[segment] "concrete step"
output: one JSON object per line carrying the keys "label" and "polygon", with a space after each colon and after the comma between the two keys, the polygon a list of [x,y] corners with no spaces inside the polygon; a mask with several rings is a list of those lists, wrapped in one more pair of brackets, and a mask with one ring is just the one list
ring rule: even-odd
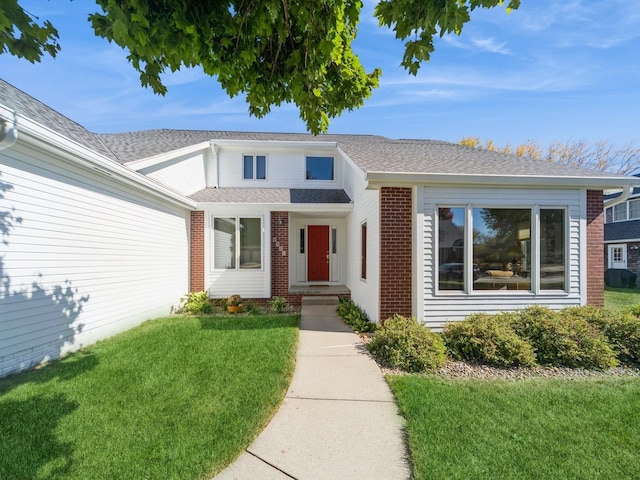
{"label": "concrete step", "polygon": [[302,306],[321,305],[338,305],[338,296],[303,296],[302,299]]}

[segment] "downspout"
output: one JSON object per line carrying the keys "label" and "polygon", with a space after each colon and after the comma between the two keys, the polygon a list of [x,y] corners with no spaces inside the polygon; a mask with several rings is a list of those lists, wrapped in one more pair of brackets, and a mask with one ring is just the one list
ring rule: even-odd
{"label": "downspout", "polygon": [[14,145],[18,138],[17,120],[17,116],[16,112],[13,112],[14,115],[13,126],[9,126],[8,121],[4,120],[0,120],[0,150],[4,149],[9,148]]}
{"label": "downspout", "polygon": [[635,186],[628,185],[624,187],[621,195],[617,197],[606,200],[603,207],[605,209],[615,204],[621,203],[625,201],[632,195]]}
{"label": "downspout", "polygon": [[207,159],[206,178],[206,188],[218,188],[219,184],[218,152],[218,146],[211,142],[210,143],[210,148],[206,155]]}

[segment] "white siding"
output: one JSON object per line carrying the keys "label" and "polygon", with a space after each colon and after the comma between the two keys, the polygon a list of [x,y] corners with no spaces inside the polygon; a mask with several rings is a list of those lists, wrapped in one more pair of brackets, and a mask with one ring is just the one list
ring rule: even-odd
{"label": "white siding", "polygon": [[139,172],[162,183],[184,195],[190,195],[203,189],[206,188],[205,163],[206,154],[203,150],[189,155],[185,155],[174,159],[168,160],[159,164],[140,169]]}
{"label": "white siding", "polygon": [[[500,311],[521,308],[531,305],[546,305],[557,309],[571,305],[581,305],[582,301],[580,261],[580,250],[583,243],[580,236],[584,218],[583,198],[586,193],[582,190],[483,188],[442,188],[420,187],[418,195],[418,209],[417,222],[418,236],[421,240],[416,250],[418,261],[418,279],[422,279],[417,288],[417,316],[429,326],[435,328],[441,328],[446,322],[461,320],[473,312],[495,313]],[[568,212],[569,270],[568,293],[527,293],[510,292],[506,294],[498,292],[481,293],[475,292],[468,294],[454,292],[436,293],[436,273],[437,265],[435,220],[438,206],[464,206],[469,205],[488,207],[566,207]]]}
{"label": "white siding", "polygon": [[0,210],[3,232],[0,259],[0,376],[27,368],[130,328],[148,319],[167,314],[188,289],[188,211],[137,193],[110,178],[20,146],[0,152]]}
{"label": "white siding", "polygon": [[[380,255],[379,192],[375,190],[362,191],[355,201],[353,212],[347,218],[347,237],[348,241],[346,286],[351,290],[351,299],[366,311],[370,320],[375,322],[379,322],[379,288],[380,264],[379,259]],[[367,222],[367,279],[361,279],[361,226],[363,222]]]}
{"label": "white siding", "polygon": [[[268,210],[255,205],[216,205],[205,209],[206,226],[205,237],[205,284],[211,298],[223,298],[235,293],[248,298],[270,298],[270,253],[268,241],[270,237],[270,214]],[[213,255],[216,247],[213,237],[214,217],[228,218],[243,217],[261,218],[262,224],[262,269],[215,269]],[[222,248],[229,248],[228,244]]]}
{"label": "white siding", "polygon": [[[343,161],[336,150],[305,150],[295,151],[279,149],[260,149],[256,150],[250,149],[243,150],[226,148],[221,148],[218,154],[219,187],[237,188],[342,188],[343,166]],[[306,180],[306,156],[328,156],[334,158],[334,181]],[[243,157],[245,155],[267,155],[267,180],[243,180]]]}

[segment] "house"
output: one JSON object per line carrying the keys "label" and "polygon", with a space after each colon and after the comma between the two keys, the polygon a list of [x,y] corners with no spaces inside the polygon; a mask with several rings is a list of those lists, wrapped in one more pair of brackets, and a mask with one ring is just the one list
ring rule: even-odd
{"label": "house", "polygon": [[493,312],[538,304],[559,308],[569,305],[603,304],[603,190],[629,187],[636,180],[437,141],[391,139],[370,135],[323,135],[161,130],[96,135],[5,82],[0,81],[0,230],[3,242],[0,262],[0,375],[22,370],[171,311],[185,292],[207,290],[213,299],[236,293],[259,302],[279,295],[298,305],[303,295],[348,295],[377,322],[395,314],[413,315],[434,329],[478,311]]}
{"label": "house", "polygon": [[640,276],[640,187],[626,189],[623,193],[617,192],[605,195],[604,200],[605,213],[604,244],[605,268],[620,269],[627,269]]}

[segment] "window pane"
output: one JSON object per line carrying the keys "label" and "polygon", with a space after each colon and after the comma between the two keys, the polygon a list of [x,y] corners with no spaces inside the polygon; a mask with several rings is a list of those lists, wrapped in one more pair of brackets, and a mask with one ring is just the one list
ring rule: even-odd
{"label": "window pane", "polygon": [[318,157],[312,156],[306,158],[306,180],[334,180],[334,161],[333,157]]}
{"label": "window pane", "polygon": [[304,254],[305,252],[305,229],[301,227],[300,232],[299,252],[300,254]]}
{"label": "window pane", "polygon": [[565,290],[566,267],[565,242],[565,211],[561,209],[544,209],[540,211],[540,288],[543,290]]}
{"label": "window pane", "polygon": [[331,246],[332,244],[331,250],[332,254],[336,254],[337,252],[337,229],[333,228],[331,231]]}
{"label": "window pane", "polygon": [[234,218],[214,218],[214,268],[219,269],[235,269],[235,226],[236,222]]}
{"label": "window pane", "polygon": [[640,218],[640,200],[633,200],[629,202],[629,219],[636,219]]}
{"label": "window pane", "polygon": [[245,155],[244,157],[243,178],[246,179],[253,179],[253,156],[249,155]]}
{"label": "window pane", "polygon": [[624,202],[613,206],[614,208],[614,221],[622,221],[627,219],[627,204],[628,203]]}
{"label": "window pane", "polygon": [[366,280],[367,276],[367,224],[363,223],[361,226],[361,278]]}
{"label": "window pane", "polygon": [[478,290],[530,290],[531,252],[531,209],[524,209],[473,208],[473,239],[474,276],[473,289]]}
{"label": "window pane", "polygon": [[438,237],[439,241],[438,248],[439,257],[438,272],[438,288],[441,290],[464,290],[464,228],[465,208],[439,208]]}
{"label": "window pane", "polygon": [[257,269],[261,268],[261,261],[262,257],[261,252],[261,220],[258,218],[240,218],[240,269]]}
{"label": "window pane", "polygon": [[256,179],[266,179],[266,156],[262,155],[258,155],[257,157],[256,155]]}

